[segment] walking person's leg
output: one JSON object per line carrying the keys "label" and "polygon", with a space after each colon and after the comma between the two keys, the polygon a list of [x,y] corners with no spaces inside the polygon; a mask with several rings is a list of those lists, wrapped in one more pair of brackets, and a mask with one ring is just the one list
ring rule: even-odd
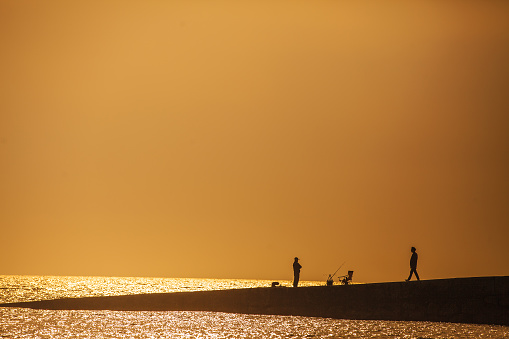
{"label": "walking person's leg", "polygon": [[410,274],[407,280],[405,281],[410,281],[412,276],[414,272],[417,274],[415,270],[413,268],[410,270]]}

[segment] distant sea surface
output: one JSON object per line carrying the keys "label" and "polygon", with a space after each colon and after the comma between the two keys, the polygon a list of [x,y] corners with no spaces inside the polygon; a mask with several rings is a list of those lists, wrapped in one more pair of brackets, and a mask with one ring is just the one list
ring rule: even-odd
{"label": "distant sea surface", "polygon": [[[0,338],[275,338],[403,338],[407,339],[442,338],[509,338],[509,327],[498,326],[423,322],[368,321],[286,316],[231,314],[226,313],[169,311],[161,312],[135,311],[64,311],[36,310],[16,308],[0,308]],[[239,288],[269,287],[272,281],[260,280],[140,278],[27,276],[0,276],[0,303],[30,301],[68,297],[103,296],[149,293],[158,293]],[[304,281],[298,285],[305,286],[323,285],[323,282],[314,282]],[[291,286],[291,281],[279,281],[284,286]]]}

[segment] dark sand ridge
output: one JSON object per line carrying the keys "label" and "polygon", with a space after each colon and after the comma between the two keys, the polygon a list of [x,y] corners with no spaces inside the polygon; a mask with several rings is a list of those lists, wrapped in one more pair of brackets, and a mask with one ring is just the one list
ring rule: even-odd
{"label": "dark sand ridge", "polygon": [[210,311],[253,314],[309,316],[349,319],[452,322],[463,323],[493,324],[509,326],[509,276],[492,277],[463,278],[402,282],[363,284],[345,286],[287,287],[275,287],[210,291],[187,292],[101,297],[73,298],[5,304],[0,304],[1,307],[16,307],[58,310],[112,310],[135,311]]}

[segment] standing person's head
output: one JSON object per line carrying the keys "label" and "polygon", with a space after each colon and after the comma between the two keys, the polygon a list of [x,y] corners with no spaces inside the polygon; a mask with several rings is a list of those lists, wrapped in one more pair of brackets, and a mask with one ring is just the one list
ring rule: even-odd
{"label": "standing person's head", "polygon": [[300,259],[297,257],[295,257],[294,260],[296,262]]}
{"label": "standing person's head", "polygon": [[414,253],[416,252],[416,248],[415,247],[411,247],[411,252]]}

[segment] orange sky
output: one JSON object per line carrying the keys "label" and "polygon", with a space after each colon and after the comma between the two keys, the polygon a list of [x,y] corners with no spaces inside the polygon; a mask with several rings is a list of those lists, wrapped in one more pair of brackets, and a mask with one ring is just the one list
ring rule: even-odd
{"label": "orange sky", "polygon": [[411,245],[420,255],[418,271],[422,279],[509,274],[509,20],[509,1],[443,1],[427,2],[385,1],[19,1],[0,1],[0,224],[2,235],[0,274],[83,275],[275,279],[291,279],[293,256],[301,257],[302,280],[323,280],[346,260],[340,275],[354,269],[354,280],[367,282],[402,280],[408,276]]}

